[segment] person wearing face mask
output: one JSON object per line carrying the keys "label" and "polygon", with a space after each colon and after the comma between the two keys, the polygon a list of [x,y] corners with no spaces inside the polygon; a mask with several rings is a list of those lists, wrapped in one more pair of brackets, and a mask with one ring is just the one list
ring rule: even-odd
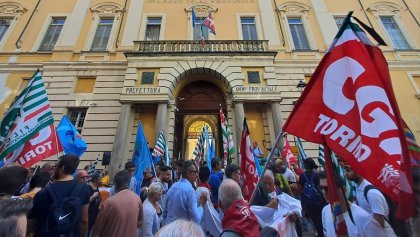
{"label": "person wearing face mask", "polygon": [[274,182],[274,175],[272,171],[268,169],[267,169],[261,178],[261,184],[258,188],[254,199],[252,203],[252,205],[263,206],[269,206],[267,207],[277,208],[277,199],[275,199],[276,196],[281,194],[281,192],[276,186]]}

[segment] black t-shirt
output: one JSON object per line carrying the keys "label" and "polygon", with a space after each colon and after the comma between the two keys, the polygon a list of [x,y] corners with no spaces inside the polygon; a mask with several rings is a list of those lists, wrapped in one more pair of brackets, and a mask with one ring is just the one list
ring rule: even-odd
{"label": "black t-shirt", "polygon": [[[29,214],[29,219],[37,219],[37,227],[41,226],[47,216],[50,207],[52,203],[52,199],[49,194],[45,187],[36,194],[33,200],[33,207]],[[68,181],[58,181],[49,185],[55,192],[60,199],[71,195],[73,191],[77,184],[77,180],[72,180]],[[81,199],[82,204],[83,206],[89,204],[89,189],[88,185],[84,184],[81,190],[78,195]]]}
{"label": "black t-shirt", "polygon": [[89,197],[91,196],[96,192],[98,192],[98,197],[96,197],[91,203],[90,201],[88,212],[89,225],[89,229],[93,227],[93,223],[94,224],[99,212],[99,207],[101,200],[98,189],[94,189],[89,185],[88,184],[89,190]]}

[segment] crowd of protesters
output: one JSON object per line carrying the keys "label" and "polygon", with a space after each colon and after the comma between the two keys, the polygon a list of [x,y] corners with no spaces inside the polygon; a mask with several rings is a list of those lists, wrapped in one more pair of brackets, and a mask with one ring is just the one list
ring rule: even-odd
{"label": "crowd of protesters", "polygon": [[199,168],[193,160],[178,160],[170,167],[161,162],[156,165],[155,174],[150,168],[143,171],[143,182],[139,185],[134,177],[135,164],[130,161],[126,163],[123,170],[110,177],[107,171],[97,171],[89,175],[86,169],[78,170],[79,158],[73,155],[62,155],[56,164],[48,162],[38,169],[27,169],[17,166],[7,166],[0,169],[0,236],[95,236],[217,236],[229,237],[244,236],[279,236],[278,229],[265,225],[261,217],[253,213],[254,206],[278,209],[286,203],[280,203],[278,195],[286,195],[300,201],[302,212],[289,212],[285,217],[299,236],[311,231],[317,236],[335,236],[334,218],[328,200],[328,191],[337,188],[344,213],[343,217],[346,225],[349,236],[420,236],[420,177],[418,169],[413,169],[417,216],[405,222],[394,220],[394,207],[383,194],[343,162],[339,163],[345,171],[346,179],[352,184],[353,190],[346,190],[354,193],[354,200],[349,200],[342,190],[345,186],[343,180],[337,179],[338,187],[328,187],[325,172],[310,158],[304,160],[304,167],[298,167],[295,160],[288,163],[279,157],[268,163],[251,203],[244,200],[242,193],[243,176],[240,167],[234,164],[223,166],[223,161],[213,157],[210,170],[205,162]]}

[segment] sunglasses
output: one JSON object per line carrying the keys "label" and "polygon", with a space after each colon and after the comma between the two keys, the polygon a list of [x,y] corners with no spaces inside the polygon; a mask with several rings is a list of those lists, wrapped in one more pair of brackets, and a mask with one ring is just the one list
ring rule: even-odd
{"label": "sunglasses", "polygon": [[196,170],[188,170],[188,172],[195,173],[195,174],[199,172]]}
{"label": "sunglasses", "polygon": [[135,172],[135,169],[128,169],[129,172]]}
{"label": "sunglasses", "polygon": [[320,186],[321,191],[329,192],[328,191],[328,186]]}

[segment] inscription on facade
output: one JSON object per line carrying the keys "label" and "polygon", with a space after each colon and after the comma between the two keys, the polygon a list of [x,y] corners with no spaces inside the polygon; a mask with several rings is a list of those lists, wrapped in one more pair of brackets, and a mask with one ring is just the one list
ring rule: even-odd
{"label": "inscription on facade", "polygon": [[234,92],[245,93],[269,93],[278,92],[277,90],[277,86],[238,86],[234,88]]}
{"label": "inscription on facade", "polygon": [[160,94],[161,92],[161,88],[155,87],[126,87],[125,89],[125,93],[128,94]]}
{"label": "inscription on facade", "polygon": [[224,3],[225,4],[239,4],[250,3],[254,3],[255,0],[147,0],[147,3],[152,4],[162,3],[167,4],[181,3],[194,4],[216,4],[216,3],[220,4]]}

